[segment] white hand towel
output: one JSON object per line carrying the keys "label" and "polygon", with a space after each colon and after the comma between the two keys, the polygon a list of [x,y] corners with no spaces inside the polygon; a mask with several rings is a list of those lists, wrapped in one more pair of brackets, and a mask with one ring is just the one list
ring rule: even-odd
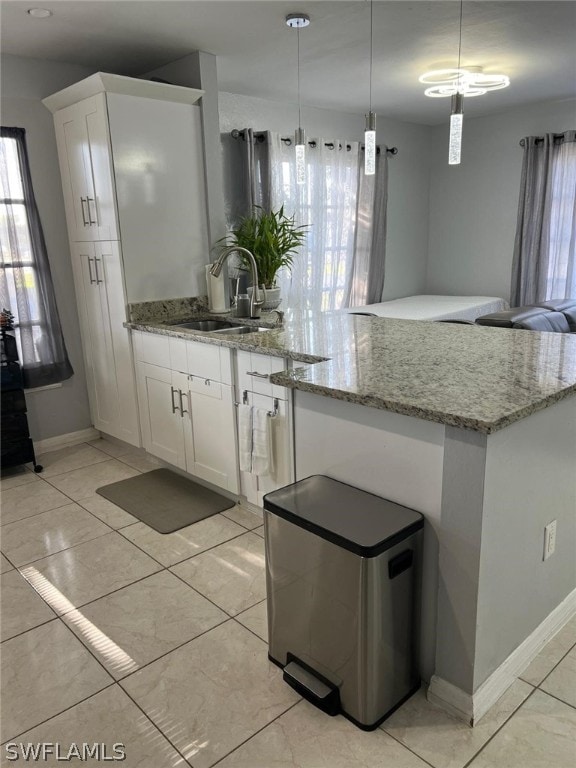
{"label": "white hand towel", "polygon": [[253,420],[252,415],[252,406],[245,404],[238,404],[239,444],[239,460],[240,470],[244,472],[252,472],[252,452],[253,430],[252,424]]}
{"label": "white hand towel", "polygon": [[268,414],[267,409],[257,408],[253,408],[253,414],[252,447],[252,473],[258,476],[270,475],[273,471],[273,460],[271,430],[271,418]]}

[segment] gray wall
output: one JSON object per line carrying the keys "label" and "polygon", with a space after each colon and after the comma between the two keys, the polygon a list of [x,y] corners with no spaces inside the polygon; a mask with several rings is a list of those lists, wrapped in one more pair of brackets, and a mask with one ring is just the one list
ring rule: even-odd
{"label": "gray wall", "polygon": [[[429,127],[378,118],[377,139],[379,143],[398,147],[398,155],[389,157],[389,184],[386,274],[383,298],[394,298],[424,292],[426,277],[426,262],[428,245]],[[226,209],[234,209],[235,181],[231,166],[229,131],[249,127],[258,130],[272,130],[291,136],[296,126],[297,112],[295,105],[221,92],[219,96],[220,128],[223,135],[224,167],[224,196]],[[308,107],[302,107],[302,121],[308,136],[320,136],[326,138],[343,138],[362,141],[364,132],[364,116]]]}
{"label": "gray wall", "polygon": [[2,55],[1,94],[2,125],[26,128],[33,185],[46,240],[56,298],[68,351],[75,374],[60,387],[27,394],[29,424],[33,439],[40,440],[80,430],[91,426],[77,314],[61,183],[52,116],[42,104],[41,99],[91,74],[93,70],[74,65]]}
{"label": "gray wall", "polygon": [[509,300],[512,262],[523,151],[518,142],[525,136],[573,129],[576,123],[576,100],[567,100],[559,102],[540,103],[502,114],[464,120],[462,162],[460,166],[447,166],[448,124],[433,128],[430,149],[430,229],[426,292],[434,294],[495,295]]}

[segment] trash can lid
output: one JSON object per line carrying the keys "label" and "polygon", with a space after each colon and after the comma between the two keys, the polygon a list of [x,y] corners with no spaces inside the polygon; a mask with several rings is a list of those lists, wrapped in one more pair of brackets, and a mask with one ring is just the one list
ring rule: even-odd
{"label": "trash can lid", "polygon": [[363,557],[375,557],[423,527],[423,515],[416,511],[323,475],[315,475],[274,491],[264,496],[264,509],[281,517]]}

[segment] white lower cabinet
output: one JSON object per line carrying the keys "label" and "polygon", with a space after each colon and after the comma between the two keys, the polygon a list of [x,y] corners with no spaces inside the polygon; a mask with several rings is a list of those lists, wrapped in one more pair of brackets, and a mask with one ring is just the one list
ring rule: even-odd
{"label": "white lower cabinet", "polygon": [[119,242],[72,242],[72,261],[92,419],[96,428],[133,445],[140,446],[140,438],[134,369],[129,331],[122,326],[125,310]]}
{"label": "white lower cabinet", "polygon": [[[181,469],[186,469],[185,430],[190,427],[189,409],[184,401],[184,408],[180,407],[185,397],[180,398],[180,393],[187,390],[186,376],[162,367],[140,362],[138,366],[138,394],[143,445],[148,452]],[[187,425],[183,423],[186,416]],[[185,409],[188,413],[182,414]]]}
{"label": "white lower cabinet", "polygon": [[235,493],[239,493],[233,387],[194,375],[189,375],[189,401],[191,410],[193,466],[188,469],[198,477]]}
{"label": "white lower cabinet", "polygon": [[[234,393],[233,386],[211,379],[206,373],[214,374],[220,371],[220,351],[217,347],[147,334],[135,333],[135,351],[137,362],[138,393],[143,444],[148,452],[210,483],[234,493],[239,493]],[[186,361],[190,360],[195,373],[176,371],[148,361]],[[224,349],[223,354],[229,357],[229,351]]]}
{"label": "white lower cabinet", "polygon": [[[150,333],[135,331],[133,335],[137,373],[138,395],[143,446],[148,452],[196,477],[236,494],[242,493],[251,504],[261,506],[266,493],[294,482],[292,391],[270,384],[269,373],[286,368],[286,361],[281,358],[241,351],[236,352],[234,365],[231,350],[220,346]],[[239,471],[235,391],[239,400],[270,414],[271,472],[261,476]],[[260,392],[239,387],[254,383]]]}
{"label": "white lower cabinet", "polygon": [[271,383],[270,378],[272,373],[284,370],[288,367],[288,362],[284,358],[246,351],[238,350],[236,358],[236,377],[240,402],[245,402],[255,408],[263,409],[270,414],[270,439],[272,455],[272,468],[269,474],[258,476],[251,473],[241,472],[241,492],[251,504],[263,506],[263,495],[294,481],[292,411],[292,396],[289,390]]}

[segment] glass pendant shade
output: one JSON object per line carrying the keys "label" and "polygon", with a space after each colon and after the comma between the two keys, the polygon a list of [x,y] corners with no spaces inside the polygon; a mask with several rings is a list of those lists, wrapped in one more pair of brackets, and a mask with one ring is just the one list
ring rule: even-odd
{"label": "glass pendant shade", "polygon": [[370,111],[366,116],[366,127],[364,139],[365,147],[365,156],[364,171],[365,175],[374,175],[376,168],[376,114]]}
{"label": "glass pendant shade", "polygon": [[298,127],[295,132],[295,148],[296,170],[296,183],[299,185],[303,185],[306,180],[306,160],[305,155],[306,139],[304,130],[300,127]]}
{"label": "glass pendant shade", "polygon": [[463,97],[459,92],[452,97],[452,107],[450,119],[449,157],[449,165],[455,165],[460,164],[461,160],[462,131],[463,127],[463,105],[462,107]]}

